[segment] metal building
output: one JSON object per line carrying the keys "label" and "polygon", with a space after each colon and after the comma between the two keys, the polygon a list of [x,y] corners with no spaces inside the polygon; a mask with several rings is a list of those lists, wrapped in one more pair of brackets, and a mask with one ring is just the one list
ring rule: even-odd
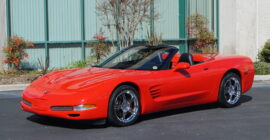
{"label": "metal building", "polygon": [[[90,54],[90,50],[85,43],[93,41],[93,37],[101,28],[105,29],[96,13],[96,4],[97,0],[0,0],[4,1],[6,10],[6,25],[7,36],[14,36],[14,35],[25,38],[25,39],[33,42],[38,47],[27,49],[30,57],[24,67],[31,68],[38,68],[38,59],[45,61],[46,57],[49,59],[50,68],[58,68],[67,66],[73,62],[76,61],[87,58]],[[158,21],[143,24],[141,28],[139,28],[136,36],[136,40],[139,41],[146,38],[147,29],[154,29],[158,34],[162,33],[164,41],[179,47],[182,52],[188,51],[188,44],[190,40],[187,36],[186,31],[186,21],[188,16],[197,12],[202,14],[209,19],[209,29],[214,32],[217,40],[219,39],[219,33],[218,26],[219,22],[218,12],[219,0],[157,0],[153,5],[155,8],[155,12],[159,13],[160,17]]]}

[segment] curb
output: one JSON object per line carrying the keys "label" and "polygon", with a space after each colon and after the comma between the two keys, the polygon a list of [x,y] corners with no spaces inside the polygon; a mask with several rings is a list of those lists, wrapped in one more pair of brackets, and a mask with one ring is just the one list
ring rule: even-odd
{"label": "curb", "polygon": [[23,90],[28,86],[31,84],[15,84],[13,85],[0,85],[0,92],[12,91],[16,91]]}
{"label": "curb", "polygon": [[255,75],[254,81],[256,82],[259,81],[270,81],[270,75]]}
{"label": "curb", "polygon": [[[0,85],[0,92],[15,91],[23,90],[28,86],[31,84],[15,84],[13,85]],[[256,75],[254,79],[254,82],[269,81],[270,81],[270,75]]]}

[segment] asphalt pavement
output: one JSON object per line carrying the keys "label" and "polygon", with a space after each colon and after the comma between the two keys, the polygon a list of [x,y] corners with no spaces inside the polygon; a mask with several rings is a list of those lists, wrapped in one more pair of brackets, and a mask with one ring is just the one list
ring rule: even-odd
{"label": "asphalt pavement", "polygon": [[172,139],[195,140],[242,140],[270,140],[270,82],[260,82],[255,84],[251,91],[244,95],[241,101],[241,105],[235,108],[228,109],[220,108],[214,104],[202,105],[146,115],[140,118],[140,121],[134,125],[122,128],[99,124],[96,124],[90,121],[73,121],[54,118],[42,117],[21,111],[19,104],[21,91],[0,92],[0,139],[3,140],[53,140],[58,139],[72,140],[76,139],[85,140],[137,140],[141,139],[154,140],[159,140],[164,139],[168,140]]}

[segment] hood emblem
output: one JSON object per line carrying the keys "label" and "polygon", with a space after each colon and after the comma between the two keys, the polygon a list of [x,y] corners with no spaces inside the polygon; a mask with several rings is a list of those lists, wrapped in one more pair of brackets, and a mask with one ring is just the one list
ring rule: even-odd
{"label": "hood emblem", "polygon": [[49,93],[49,91],[45,91],[42,93],[47,94]]}

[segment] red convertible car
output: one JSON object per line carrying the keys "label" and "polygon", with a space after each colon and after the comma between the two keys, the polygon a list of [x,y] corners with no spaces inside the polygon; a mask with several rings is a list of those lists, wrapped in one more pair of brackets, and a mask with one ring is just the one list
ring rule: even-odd
{"label": "red convertible car", "polygon": [[109,123],[119,126],[126,126],[135,123],[139,116],[145,114],[189,106],[216,102],[222,106],[228,108],[238,106],[242,94],[248,91],[252,86],[254,78],[254,67],[253,63],[248,57],[238,56],[206,55],[201,54],[177,53],[180,51],[176,47],[163,45],[165,46],[133,46],[120,51],[107,59],[99,65],[81,69],[76,69],[62,70],[50,73],[33,82],[23,93],[21,104],[21,108],[25,111],[34,113],[40,115],[78,120],[97,119],[107,119]]}

